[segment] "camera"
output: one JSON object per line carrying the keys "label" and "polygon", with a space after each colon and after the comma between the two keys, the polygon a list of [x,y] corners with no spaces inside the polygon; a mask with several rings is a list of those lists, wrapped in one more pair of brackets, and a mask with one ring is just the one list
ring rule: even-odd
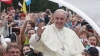
{"label": "camera", "polygon": [[12,32],[20,32],[20,28],[12,28]]}

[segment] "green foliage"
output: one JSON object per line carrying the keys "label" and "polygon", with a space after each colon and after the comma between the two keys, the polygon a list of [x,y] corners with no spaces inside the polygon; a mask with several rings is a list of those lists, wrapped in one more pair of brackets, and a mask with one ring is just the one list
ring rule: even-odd
{"label": "green foliage", "polygon": [[52,2],[47,0],[32,0],[32,4],[30,5],[31,7],[31,11],[35,12],[44,11],[47,9],[51,9],[51,11],[56,11],[54,10],[58,9],[58,4]]}
{"label": "green foliage", "polygon": [[[30,8],[31,12],[36,12],[45,11],[47,9],[51,9],[51,11],[54,11],[59,8],[57,3],[52,2],[47,0],[31,0],[32,4],[31,2]],[[18,2],[20,1],[23,5],[23,0],[13,0],[13,4],[12,5],[14,6],[15,10],[16,8],[20,9],[22,8],[18,6]],[[2,10],[5,8],[9,7],[11,5],[8,5],[4,3],[2,3]],[[27,6],[27,12],[29,10],[29,6]]]}

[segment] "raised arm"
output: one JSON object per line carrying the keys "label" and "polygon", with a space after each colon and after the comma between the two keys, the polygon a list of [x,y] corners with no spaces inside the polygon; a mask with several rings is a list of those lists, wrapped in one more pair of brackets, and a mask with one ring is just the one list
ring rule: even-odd
{"label": "raised arm", "polygon": [[24,45],[25,40],[26,40],[25,36],[25,32],[26,28],[28,22],[32,20],[31,19],[30,15],[27,15],[25,19],[25,21],[21,28],[20,35],[22,45]]}

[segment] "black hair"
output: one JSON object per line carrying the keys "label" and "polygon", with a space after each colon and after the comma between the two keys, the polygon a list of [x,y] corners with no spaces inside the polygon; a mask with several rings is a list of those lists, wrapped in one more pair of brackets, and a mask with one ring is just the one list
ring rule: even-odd
{"label": "black hair", "polygon": [[27,23],[29,24],[34,28],[35,28],[35,24],[36,23],[32,22]]}
{"label": "black hair", "polygon": [[22,46],[22,50],[25,46],[29,47],[31,45],[28,44],[26,44]]}
{"label": "black hair", "polygon": [[27,29],[26,34],[29,32],[27,31],[34,30],[36,34],[36,30],[32,29]]}
{"label": "black hair", "polygon": [[[22,46],[22,48],[21,52],[23,53],[23,49],[25,46],[30,48],[30,51],[27,53],[31,52],[34,53],[33,49],[29,47],[31,46],[28,44],[26,44]],[[25,55],[23,54],[22,54],[23,56]]]}

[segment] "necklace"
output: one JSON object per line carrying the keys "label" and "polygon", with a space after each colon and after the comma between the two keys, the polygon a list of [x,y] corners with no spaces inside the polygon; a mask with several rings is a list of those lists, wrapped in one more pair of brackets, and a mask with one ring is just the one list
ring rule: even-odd
{"label": "necklace", "polygon": [[[55,26],[54,29],[56,33],[59,40],[63,47],[61,48],[63,55],[65,50],[64,43],[65,45],[65,40],[64,41],[64,42],[61,41],[59,36],[57,32]],[[65,39],[65,36],[63,35],[62,35],[64,38]],[[64,34],[64,28],[63,30],[63,34]]]}

